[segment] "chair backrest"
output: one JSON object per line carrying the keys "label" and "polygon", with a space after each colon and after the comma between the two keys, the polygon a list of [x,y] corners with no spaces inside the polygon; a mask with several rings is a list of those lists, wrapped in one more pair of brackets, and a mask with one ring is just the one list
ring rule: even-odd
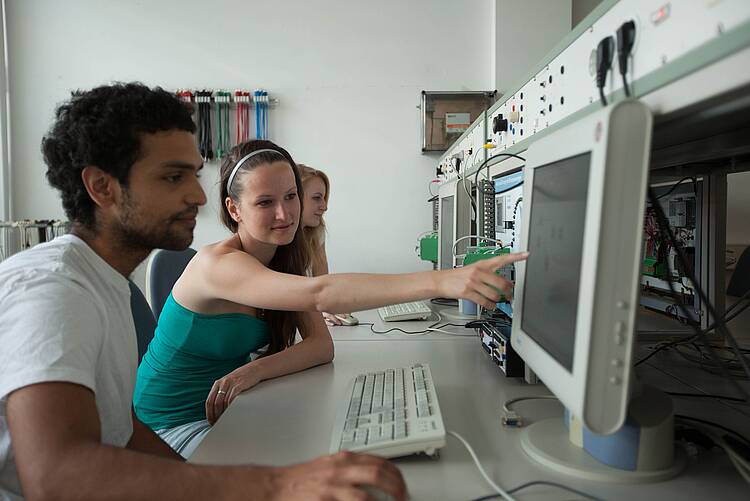
{"label": "chair backrest", "polygon": [[727,294],[733,296],[740,297],[747,293],[750,288],[750,247],[747,247],[740,256],[738,260],[727,289]]}
{"label": "chair backrest", "polygon": [[156,322],[148,303],[139,288],[131,281],[129,282],[131,294],[131,308],[137,336],[138,354],[138,360],[139,364],[148,347],[150,342],[153,337],[156,326]]}
{"label": "chair backrest", "polygon": [[176,281],[180,277],[188,263],[196,253],[195,249],[189,248],[182,251],[173,251],[160,249],[154,252],[149,260],[146,271],[146,282],[148,298],[154,317],[158,319],[162,309]]}

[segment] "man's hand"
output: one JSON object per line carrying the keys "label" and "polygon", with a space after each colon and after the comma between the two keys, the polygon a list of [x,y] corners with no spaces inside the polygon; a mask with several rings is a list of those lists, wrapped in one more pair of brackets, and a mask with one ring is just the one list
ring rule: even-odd
{"label": "man's hand", "polygon": [[325,456],[303,464],[277,469],[274,476],[275,494],[272,499],[280,501],[290,499],[316,501],[329,500],[336,501],[363,500],[370,499],[365,492],[357,487],[374,487],[400,501],[407,499],[407,491],[405,483],[398,469],[387,460],[373,456],[348,452],[340,452],[333,455]]}

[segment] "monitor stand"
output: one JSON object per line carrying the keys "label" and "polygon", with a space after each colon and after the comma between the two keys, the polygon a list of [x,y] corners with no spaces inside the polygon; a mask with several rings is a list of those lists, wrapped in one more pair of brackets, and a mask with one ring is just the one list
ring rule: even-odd
{"label": "monitor stand", "polygon": [[[621,430],[610,436],[597,436],[582,428],[580,422],[569,416],[544,420],[533,424],[524,429],[521,436],[522,449],[533,459],[544,466],[563,474],[591,481],[626,483],[638,483],[662,481],[678,475],[686,466],[686,454],[682,447],[674,446],[673,418],[671,402],[668,396],[651,387],[643,386],[641,394],[631,399],[627,421]],[[611,463],[620,463],[619,467],[606,464],[594,456],[596,455]]]}
{"label": "monitor stand", "polygon": [[453,307],[446,307],[438,310],[438,312],[444,320],[462,322],[466,322],[479,319],[476,311],[476,306],[473,313],[461,311],[461,308]]}

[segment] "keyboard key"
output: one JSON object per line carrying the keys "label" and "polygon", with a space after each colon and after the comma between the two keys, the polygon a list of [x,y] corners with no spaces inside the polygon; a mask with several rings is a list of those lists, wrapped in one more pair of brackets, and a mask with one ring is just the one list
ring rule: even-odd
{"label": "keyboard key", "polygon": [[344,426],[344,432],[354,431],[356,429],[357,425],[357,419],[355,418],[353,419],[347,419]]}
{"label": "keyboard key", "polygon": [[355,445],[353,441],[342,441],[341,445],[339,450],[350,450],[355,447]]}
{"label": "keyboard key", "polygon": [[402,422],[397,422],[394,427],[394,438],[398,439],[401,438],[405,438],[407,435],[407,425],[405,421],[400,421]]}
{"label": "keyboard key", "polygon": [[394,428],[393,424],[386,424],[381,427],[381,437],[385,440],[391,440],[393,437],[393,430]]}
{"label": "keyboard key", "polygon": [[362,417],[358,418],[356,422],[357,428],[362,428],[360,427],[365,426],[375,422],[370,416],[366,417]]}
{"label": "keyboard key", "polygon": [[356,430],[355,434],[354,441],[355,446],[361,446],[366,444],[368,431],[367,428],[361,428]]}
{"label": "keyboard key", "polygon": [[378,424],[378,426],[374,426],[369,428],[368,431],[368,443],[370,443],[377,442],[381,440],[381,428]]}

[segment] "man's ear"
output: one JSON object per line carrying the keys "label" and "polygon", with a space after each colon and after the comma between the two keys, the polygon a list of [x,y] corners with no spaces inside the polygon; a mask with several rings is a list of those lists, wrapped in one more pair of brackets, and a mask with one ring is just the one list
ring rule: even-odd
{"label": "man's ear", "polygon": [[112,206],[120,199],[121,189],[119,182],[110,174],[95,166],[86,166],[82,171],[81,175],[82,181],[89,195],[95,204],[101,208],[107,208]]}

